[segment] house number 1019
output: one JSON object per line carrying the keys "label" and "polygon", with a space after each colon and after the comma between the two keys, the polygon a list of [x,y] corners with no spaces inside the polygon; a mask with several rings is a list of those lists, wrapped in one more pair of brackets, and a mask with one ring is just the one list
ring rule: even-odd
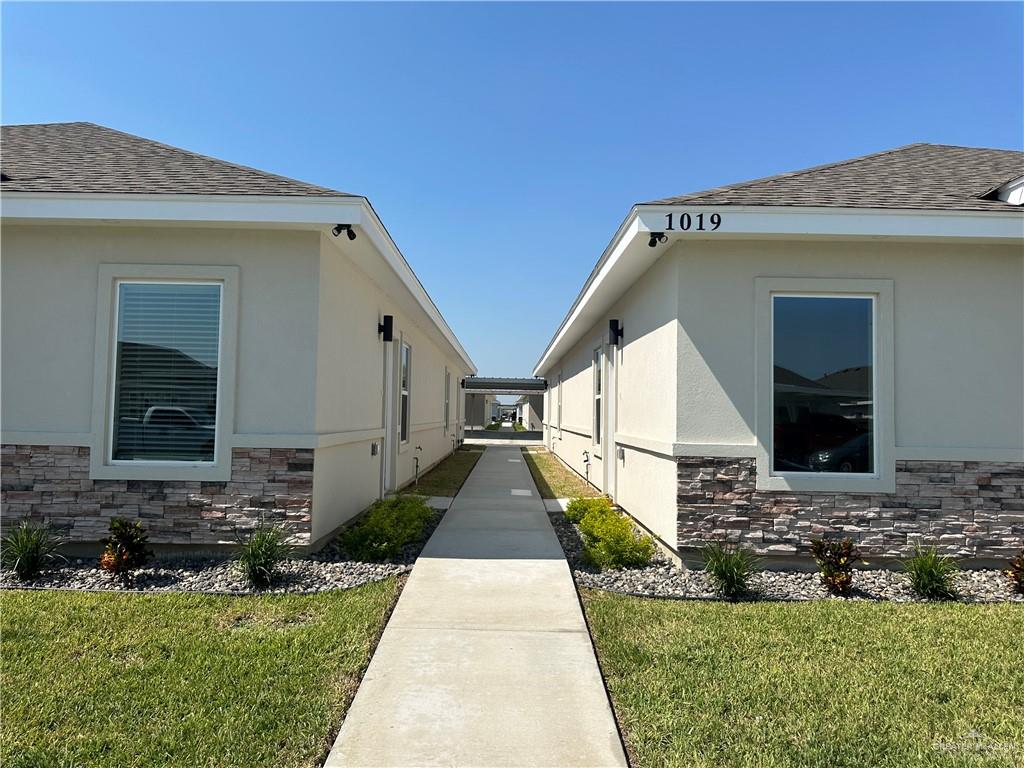
{"label": "house number 1019", "polygon": [[[715,231],[721,226],[722,220],[721,214],[713,213],[707,218],[710,228],[705,227],[705,213],[699,213],[694,216],[688,213],[680,213],[678,219],[678,230],[685,231]],[[666,231],[676,230],[674,217],[675,213],[670,213],[666,214],[667,220]]]}

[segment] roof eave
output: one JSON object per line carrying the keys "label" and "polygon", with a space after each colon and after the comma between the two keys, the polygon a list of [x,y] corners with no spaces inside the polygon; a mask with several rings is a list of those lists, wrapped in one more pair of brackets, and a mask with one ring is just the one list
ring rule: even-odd
{"label": "roof eave", "polygon": [[360,227],[386,262],[467,368],[475,374],[476,366],[447,323],[366,198],[358,196],[231,195],[104,194],[0,192],[0,217],[6,222],[42,223],[53,222],[166,224],[271,226],[322,231],[337,224],[347,224]]}
{"label": "roof eave", "polygon": [[[615,280],[616,274],[623,272],[622,259],[652,232],[664,232],[667,240],[650,249],[650,255],[660,257],[673,243],[685,240],[743,239],[819,239],[946,240],[1007,243],[1024,240],[1024,210],[997,210],[993,211],[772,206],[698,205],[654,203],[635,205],[619,227],[535,366],[533,376],[544,375],[562,354],[593,324],[595,315],[605,311],[622,292],[607,292],[600,308],[592,304],[603,282]],[[709,208],[723,217],[717,228],[711,229]],[[680,216],[690,215],[689,227],[683,231]],[[699,230],[695,219],[698,213],[704,214]],[[584,329],[576,327],[581,317],[588,323]],[[621,280],[623,292],[633,281]]]}

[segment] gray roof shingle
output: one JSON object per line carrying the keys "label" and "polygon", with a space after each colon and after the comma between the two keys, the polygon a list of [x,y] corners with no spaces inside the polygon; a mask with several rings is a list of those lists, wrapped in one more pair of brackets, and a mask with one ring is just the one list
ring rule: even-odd
{"label": "gray roof shingle", "polygon": [[918,143],[852,159],[651,202],[646,204],[789,206],[995,211],[1021,209],[998,200],[983,197],[1008,181],[1024,176],[1024,151],[978,148]]}
{"label": "gray roof shingle", "polygon": [[202,155],[87,122],[3,126],[0,135],[0,165],[3,175],[0,187],[3,191],[81,193],[312,196],[352,197],[347,193],[314,185]]}

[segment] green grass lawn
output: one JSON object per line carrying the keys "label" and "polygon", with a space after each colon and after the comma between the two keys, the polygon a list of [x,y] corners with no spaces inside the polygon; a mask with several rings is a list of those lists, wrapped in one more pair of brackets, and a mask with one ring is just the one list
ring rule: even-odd
{"label": "green grass lawn", "polygon": [[484,427],[486,430],[495,431],[499,431],[501,427],[501,422],[492,422]]}
{"label": "green grass lawn", "polygon": [[398,582],[393,579],[346,591],[304,596],[227,597],[177,594],[157,595],[23,591],[1,593],[2,625],[0,681],[2,685],[4,726],[0,738],[0,762],[5,768],[93,766],[319,766],[331,744],[397,594]]}
{"label": "green grass lawn", "polygon": [[583,598],[601,665],[636,768],[659,766],[857,768],[937,766],[1024,766],[1024,608],[1019,606],[911,605],[837,602],[736,604],[654,600],[586,590]]}
{"label": "green grass lawn", "polygon": [[446,458],[424,475],[420,477],[418,485],[408,485],[400,493],[446,497],[454,497],[463,484],[482,454],[482,450],[474,450],[470,448],[461,448]]}
{"label": "green grass lawn", "polygon": [[527,427],[522,424],[518,422],[513,422],[513,428],[515,432],[523,432],[528,431]]}
{"label": "green grass lawn", "polygon": [[545,449],[529,449],[523,448],[524,457],[542,498],[546,499],[584,497],[589,498],[599,496],[601,492],[585,482],[581,477],[564,466],[559,459]]}

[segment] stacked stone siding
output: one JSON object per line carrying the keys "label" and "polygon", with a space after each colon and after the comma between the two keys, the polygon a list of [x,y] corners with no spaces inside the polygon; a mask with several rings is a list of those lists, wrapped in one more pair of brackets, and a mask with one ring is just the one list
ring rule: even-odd
{"label": "stacked stone siding", "polygon": [[2,524],[5,529],[23,519],[45,521],[62,530],[75,542],[94,542],[106,536],[111,516],[141,520],[154,544],[212,545],[237,543],[237,536],[254,527],[261,518],[285,525],[295,544],[310,544],[314,453],[312,449],[237,448],[232,451],[231,479],[225,482],[125,480],[90,480],[89,475],[89,448],[70,446],[2,445]]}
{"label": "stacked stone siding", "polygon": [[854,539],[867,556],[900,557],[912,551],[915,543],[937,546],[945,554],[973,558],[1003,558],[1019,552],[1024,545],[1024,462],[935,461],[897,461],[896,466],[896,492],[891,494],[831,493],[807,493],[755,490],[756,462],[751,458],[684,457],[677,459],[678,495],[677,521],[679,549],[698,547],[715,540],[742,544],[764,555],[806,555],[812,538],[847,537]]}

